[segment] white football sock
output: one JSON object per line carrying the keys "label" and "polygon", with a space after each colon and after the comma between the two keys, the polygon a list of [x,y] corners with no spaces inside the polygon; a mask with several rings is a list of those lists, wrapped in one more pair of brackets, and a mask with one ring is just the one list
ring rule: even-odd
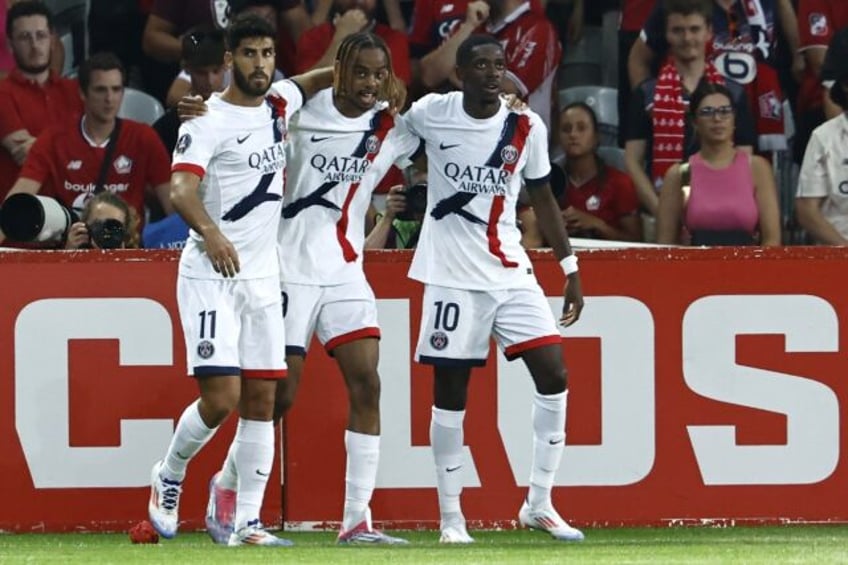
{"label": "white football sock", "polygon": [[[345,504],[342,528],[346,531],[358,525],[362,520],[372,496],[376,481],[379,459],[379,453],[380,437],[346,430],[345,435],[345,443],[347,455]],[[368,523],[369,529],[372,524]]]}
{"label": "white football sock", "polygon": [[244,527],[248,522],[258,519],[264,496],[266,485],[273,466],[274,452],[274,427],[272,422],[248,420],[240,418],[234,440],[234,460],[238,477],[236,510],[235,515],[235,532]]}
{"label": "white football sock", "polygon": [[567,391],[558,394],[550,395],[542,395],[535,392],[532,414],[534,446],[533,451],[533,459],[528,497],[528,503],[531,508],[539,508],[551,504],[551,492],[556,473],[559,467],[564,448],[567,396]]}
{"label": "white football sock", "polygon": [[443,521],[447,518],[451,519],[461,515],[460,497],[462,490],[463,423],[465,411],[453,411],[443,410],[433,406],[431,418],[430,433],[431,446],[436,467],[440,513]]}
{"label": "white football sock", "polygon": [[218,428],[208,428],[202,419],[198,410],[199,399],[186,408],[180,418],[170,444],[160,473],[163,478],[180,482],[184,480],[188,463],[214,435]]}

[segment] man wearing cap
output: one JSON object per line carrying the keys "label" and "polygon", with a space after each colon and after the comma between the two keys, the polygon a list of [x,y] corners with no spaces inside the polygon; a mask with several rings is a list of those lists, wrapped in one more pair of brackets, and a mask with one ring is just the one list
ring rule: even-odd
{"label": "man wearing cap", "polygon": [[[190,82],[190,95],[201,96],[205,100],[214,92],[222,91],[228,81],[225,81],[226,69],[224,62],[225,43],[223,31],[207,26],[198,26],[193,28],[182,37],[182,54],[181,65]],[[169,154],[172,154],[176,143],[180,121],[175,107],[168,110],[153,126],[163,142]]]}

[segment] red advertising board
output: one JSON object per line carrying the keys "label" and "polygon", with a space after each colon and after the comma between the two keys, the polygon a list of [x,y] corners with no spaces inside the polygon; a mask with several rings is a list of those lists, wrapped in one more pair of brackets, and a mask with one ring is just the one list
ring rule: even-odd
{"label": "red advertising board", "polygon": [[[847,520],[842,494],[847,483],[840,406],[848,397],[844,331],[848,299],[841,285],[848,268],[848,250],[788,248],[773,250],[642,250],[582,252],[580,269],[587,298],[583,318],[562,333],[570,387],[566,448],[553,496],[560,511],[577,525],[606,525],[717,521]],[[164,452],[180,411],[197,395],[194,382],[185,376],[184,352],[174,295],[177,256],[167,252],[91,253],[0,253],[0,277],[5,281],[0,317],[0,435],[5,455],[0,461],[7,497],[0,514],[2,531],[121,529],[145,517],[150,465]],[[438,513],[428,436],[432,381],[428,368],[411,362],[420,316],[421,285],[406,279],[407,253],[370,253],[365,268],[378,296],[381,322],[382,458],[372,510],[375,520],[396,525],[436,525]],[[337,367],[315,342],[310,350],[297,402],[284,424],[284,489],[273,479],[266,498],[263,520],[299,528],[331,523],[341,519],[345,461],[343,438],[348,399]],[[465,515],[479,525],[513,525],[529,477],[531,382],[520,361],[509,363],[493,348],[487,366],[474,372],[466,421]],[[187,529],[202,527],[207,480],[219,466],[233,433],[231,421],[191,464],[181,514]],[[542,286],[556,310],[561,306],[562,272],[546,253],[533,256]]]}
{"label": "red advertising board", "polygon": [[[0,280],[4,280],[0,320],[0,441],[4,454],[0,461],[4,500],[0,516],[0,530],[26,531],[121,530],[147,517],[151,465],[164,455],[180,413],[197,395],[196,383],[186,375],[185,351],[176,306],[176,254],[165,252],[0,253]],[[203,528],[208,480],[220,466],[234,432],[235,417],[230,419],[190,465],[181,506],[185,529]],[[269,524],[280,524],[281,491],[278,467],[268,489],[263,517]]]}

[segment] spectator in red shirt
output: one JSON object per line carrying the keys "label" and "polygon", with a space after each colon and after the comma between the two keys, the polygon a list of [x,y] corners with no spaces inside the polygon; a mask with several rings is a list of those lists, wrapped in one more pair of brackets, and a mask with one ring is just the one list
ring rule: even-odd
{"label": "spectator in red shirt", "polygon": [[[566,156],[565,166],[552,165],[551,186],[559,204],[569,234],[574,237],[626,241],[642,241],[642,227],[639,215],[639,202],[633,182],[628,175],[605,164],[598,155],[599,138],[597,118],[591,107],[581,101],[565,106],[559,117],[559,126],[556,137]],[[523,233],[522,244],[528,248],[541,247],[545,245],[531,207],[519,212]]]}
{"label": "spectator in red shirt", "polygon": [[50,69],[53,25],[52,14],[41,1],[18,2],[10,8],[7,16],[6,31],[15,61],[15,67],[7,78],[0,81],[0,186],[0,199],[4,198],[20,172],[20,167],[37,137],[48,125],[60,122],[83,110],[77,81],[62,78]]}
{"label": "spectator in red shirt", "polygon": [[[489,17],[489,4],[484,0],[415,0],[410,37],[410,50],[413,61],[420,61],[420,81],[424,91],[421,95],[431,91],[451,89],[453,85],[459,84],[452,75],[455,65],[455,56],[458,46],[481,26]],[[544,14],[544,5],[538,0],[531,0],[531,9],[538,14]],[[575,0],[576,4],[582,5],[583,0]],[[444,43],[450,44],[443,49],[439,49]]]}
{"label": "spectator in red shirt", "polygon": [[527,100],[530,107],[543,118],[550,128],[552,94],[555,84],[556,71],[562,56],[562,48],[555,29],[543,14],[533,9],[530,0],[488,0],[469,3],[463,24],[459,25],[453,36],[421,61],[421,75],[426,87],[435,88],[451,76],[445,70],[448,63],[451,68],[455,65],[456,53],[460,43],[477,28],[497,38],[503,46],[507,62],[507,70],[503,91],[516,94]]}
{"label": "spectator in red shirt", "polygon": [[316,68],[334,65],[337,48],[347,36],[363,31],[371,31],[385,41],[391,52],[394,74],[408,85],[411,79],[408,38],[405,34],[375,21],[376,0],[334,0],[334,12],[331,22],[326,22],[310,29],[301,36],[297,46],[297,74]]}
{"label": "spectator in red shirt", "polygon": [[[131,120],[118,120],[117,114],[122,102],[124,89],[124,70],[119,60],[113,54],[103,53],[91,56],[81,67],[79,78],[84,101],[84,112],[73,121],[50,126],[39,137],[26,160],[20,175],[9,194],[21,192],[38,193],[55,198],[79,215],[92,195],[102,189],[118,194],[135,210],[139,217],[144,217],[145,195],[155,195],[166,214],[174,211],[169,199],[170,160],[161,141],[151,127]],[[107,152],[111,152],[106,163]]]}
{"label": "spectator in red shirt", "polygon": [[[282,26],[288,34],[281,36],[280,43],[286,43],[286,48],[277,50],[281,54],[290,53],[300,36],[312,24],[301,0],[155,0],[144,31],[143,40],[143,49],[146,54],[163,63],[168,63],[171,71],[165,74],[164,84],[154,88],[154,95],[164,100],[164,95],[172,78],[176,75],[179,69],[177,64],[181,56],[181,37],[189,28],[199,25],[213,25],[222,29],[226,27],[231,11],[239,13],[251,6],[267,6],[276,11]],[[284,62],[278,59],[278,65],[289,71],[285,66]]]}
{"label": "spectator in red shirt", "polygon": [[822,69],[829,45],[836,31],[848,26],[848,3],[844,0],[800,0],[798,4],[798,16],[801,50],[806,62],[806,66],[798,100],[798,108],[797,131],[793,146],[795,162],[801,164],[807,144],[814,129],[826,120],[835,117],[844,111],[830,100],[829,91],[822,86]]}

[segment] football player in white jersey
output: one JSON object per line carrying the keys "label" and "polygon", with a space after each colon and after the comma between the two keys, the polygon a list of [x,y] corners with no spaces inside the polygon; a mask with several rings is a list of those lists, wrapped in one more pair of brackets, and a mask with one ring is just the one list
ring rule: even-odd
{"label": "football player in white jersey", "polygon": [[434,366],[434,398],[430,434],[436,468],[443,543],[471,543],[459,501],[463,482],[463,425],[471,367],[485,364],[492,334],[508,359],[521,357],[530,371],[535,387],[532,421],[534,440],[529,492],[518,514],[521,525],[546,531],[559,540],[582,540],[584,535],[561,518],[552,505],[551,490],[565,444],[566,374],[562,359],[561,338],[550,306],[535,278],[529,259],[521,246],[515,215],[518,192],[525,185],[542,229],[567,277],[561,323],[568,326],[577,320],[584,305],[576,259],[549,186],[548,135],[542,119],[530,110],[511,111],[499,96],[506,67],[503,50],[497,39],[479,34],[464,41],[457,53],[457,71],[463,85],[461,92],[428,95],[416,102],[403,118],[410,131],[424,140],[428,164],[428,207],[409,276],[426,284],[416,360]]}
{"label": "football player in white jersey", "polygon": [[[393,110],[403,104],[405,87],[392,71],[391,54],[382,39],[371,33],[358,33],[347,37],[340,45],[335,60],[335,84],[308,101],[291,122],[287,146],[288,167],[279,234],[280,276],[286,335],[287,378],[278,382],[277,416],[282,416],[294,400],[308,347],[314,333],[338,363],[348,389],[350,406],[345,442],[347,452],[346,491],[342,525],[337,542],[345,544],[390,544],[407,543],[373,528],[369,503],[375,486],[379,455],[380,416],[379,412],[380,380],[377,372],[379,331],[375,295],[365,279],[362,263],[365,218],[373,190],[394,163],[405,164],[420,146],[420,141],[396,121]],[[236,470],[229,457],[210,492],[210,508],[220,509],[234,498]],[[227,531],[227,512],[208,512],[207,523],[210,532]]]}
{"label": "football player in white jersey", "polygon": [[220,96],[214,95],[208,103],[208,113],[182,125],[174,155],[171,184],[171,202],[192,229],[181,257],[177,288],[178,305],[186,343],[188,371],[197,381],[201,395],[181,416],[165,458],[153,465],[149,506],[150,522],[163,537],[170,538],[177,534],[179,498],[188,462],[211,438],[236,407],[240,417],[230,452],[238,470],[239,496],[235,510],[235,530],[228,540],[229,545],[291,545],[267,532],[259,521],[259,514],[274,455],[273,409],[277,380],[287,375],[285,360],[279,346],[285,338],[279,290],[276,239],[281,210],[285,159],[284,142],[288,121],[307,96],[330,84],[333,72],[327,69],[273,84],[275,31],[266,21],[252,14],[235,19],[227,30],[226,65],[232,68],[234,81]]}

